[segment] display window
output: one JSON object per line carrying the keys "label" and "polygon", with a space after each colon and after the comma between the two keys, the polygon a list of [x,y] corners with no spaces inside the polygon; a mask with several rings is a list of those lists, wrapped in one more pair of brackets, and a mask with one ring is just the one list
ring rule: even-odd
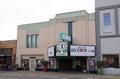
{"label": "display window", "polygon": [[113,68],[118,68],[119,66],[119,56],[117,55],[103,55],[104,67],[108,68],[112,67]]}
{"label": "display window", "polygon": [[22,59],[22,69],[25,70],[29,70],[29,59]]}
{"label": "display window", "polygon": [[42,68],[41,59],[36,59],[36,68],[37,70],[41,70]]}

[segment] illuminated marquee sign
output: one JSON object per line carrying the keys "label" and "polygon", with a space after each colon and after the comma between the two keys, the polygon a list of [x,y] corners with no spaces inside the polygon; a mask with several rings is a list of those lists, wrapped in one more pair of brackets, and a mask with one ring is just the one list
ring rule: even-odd
{"label": "illuminated marquee sign", "polygon": [[95,47],[93,46],[81,46],[71,45],[70,48],[70,56],[95,56]]}

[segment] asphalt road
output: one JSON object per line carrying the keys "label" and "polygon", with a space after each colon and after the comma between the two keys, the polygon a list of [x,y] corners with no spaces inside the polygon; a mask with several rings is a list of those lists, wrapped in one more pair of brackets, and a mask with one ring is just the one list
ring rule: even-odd
{"label": "asphalt road", "polygon": [[17,77],[13,77],[9,76],[11,77],[7,76],[3,76],[5,77],[0,77],[0,79],[101,79],[99,78],[61,78],[49,77],[19,77],[15,76]]}
{"label": "asphalt road", "polygon": [[0,76],[0,79],[101,79],[99,78],[88,78],[78,77],[80,78],[75,77],[69,78],[65,77],[53,76],[38,76],[36,77],[28,75],[24,76],[19,74],[20,75],[10,75],[12,76],[8,75],[4,75]]}
{"label": "asphalt road", "polygon": [[87,74],[73,73],[62,73],[48,72],[36,72],[22,71],[18,72],[20,71],[16,72],[7,72],[9,71],[5,72],[7,71],[3,72],[4,71],[1,72],[0,70],[0,79],[120,79],[120,77],[116,78],[112,78],[112,76],[107,77],[109,76],[103,76],[106,78],[102,78],[102,76],[93,75]]}

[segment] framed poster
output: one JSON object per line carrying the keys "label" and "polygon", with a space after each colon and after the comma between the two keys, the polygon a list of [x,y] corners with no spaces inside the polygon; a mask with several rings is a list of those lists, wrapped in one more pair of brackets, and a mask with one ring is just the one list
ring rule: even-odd
{"label": "framed poster", "polygon": [[54,46],[50,47],[48,49],[48,57],[53,57],[54,55],[55,49],[54,51]]}
{"label": "framed poster", "polygon": [[49,61],[49,65],[50,69],[56,69],[56,59],[54,58],[50,58]]}
{"label": "framed poster", "polygon": [[89,72],[93,72],[96,71],[96,67],[95,58],[88,58],[88,68]]}

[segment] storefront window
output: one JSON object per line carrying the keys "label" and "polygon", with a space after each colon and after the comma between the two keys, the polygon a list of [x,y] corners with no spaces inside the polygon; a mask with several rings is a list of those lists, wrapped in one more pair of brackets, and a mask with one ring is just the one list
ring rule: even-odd
{"label": "storefront window", "polygon": [[103,55],[104,67],[108,68],[112,67],[113,68],[118,68],[119,66],[119,56],[117,55]]}
{"label": "storefront window", "polygon": [[29,70],[29,59],[22,59],[22,69],[25,70]]}
{"label": "storefront window", "polygon": [[36,70],[41,70],[42,69],[41,60],[42,59],[36,59]]}

